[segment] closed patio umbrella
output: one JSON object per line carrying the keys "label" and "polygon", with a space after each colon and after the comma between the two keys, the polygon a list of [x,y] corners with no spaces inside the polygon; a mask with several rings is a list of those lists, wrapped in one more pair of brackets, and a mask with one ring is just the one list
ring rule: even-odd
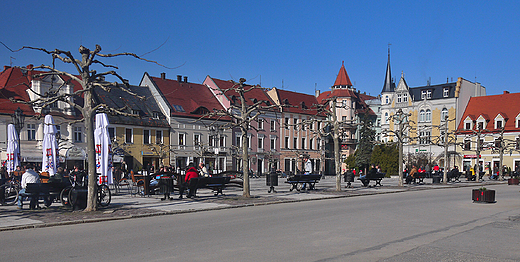
{"label": "closed patio umbrella", "polygon": [[100,174],[99,182],[100,184],[106,182],[109,184],[113,184],[112,167],[112,159],[111,144],[110,137],[108,131],[108,126],[109,124],[107,115],[104,113],[96,114],[96,127],[94,133],[95,142],[96,160],[96,172]]}
{"label": "closed patio umbrella", "polygon": [[44,122],[44,135],[42,147],[43,149],[42,168],[42,172],[48,172],[49,176],[53,176],[57,173],[57,169],[58,161],[57,163],[58,156],[57,152],[58,148],[56,137],[57,129],[54,122],[52,115],[46,115]]}
{"label": "closed patio umbrella", "polygon": [[7,150],[6,152],[7,154],[7,161],[6,163],[8,172],[14,172],[16,168],[20,163],[20,158],[18,144],[18,138],[16,130],[14,125],[9,123],[8,128]]}

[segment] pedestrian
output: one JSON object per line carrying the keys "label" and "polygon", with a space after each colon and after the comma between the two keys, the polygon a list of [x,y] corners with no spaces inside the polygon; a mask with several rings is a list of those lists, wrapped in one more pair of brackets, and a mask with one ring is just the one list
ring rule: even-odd
{"label": "pedestrian", "polygon": [[[307,155],[303,158],[304,166],[304,175],[308,175],[312,173],[312,163]],[[305,190],[306,188],[306,183],[302,183],[302,187],[301,190]]]}
{"label": "pedestrian", "polygon": [[190,181],[191,179],[199,177],[199,174],[193,163],[190,163],[186,172],[185,179],[184,183],[181,185],[179,195],[180,193],[179,199],[183,199],[183,194],[186,188],[190,189],[189,190],[187,197],[189,198],[197,196],[196,195],[196,184],[190,186]]}
{"label": "pedestrian", "polygon": [[415,180],[415,173],[417,173],[417,168],[414,164],[410,172],[406,178],[406,184],[409,184],[413,181],[411,180]]}

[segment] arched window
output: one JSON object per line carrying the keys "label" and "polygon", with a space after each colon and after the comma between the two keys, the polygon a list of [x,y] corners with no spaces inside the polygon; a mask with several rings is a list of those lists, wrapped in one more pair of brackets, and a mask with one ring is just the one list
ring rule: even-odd
{"label": "arched window", "polygon": [[445,121],[447,118],[448,114],[448,110],[445,108],[443,108],[441,112],[441,121]]}
{"label": "arched window", "polygon": [[427,109],[425,115],[425,121],[427,122],[431,122],[431,110],[429,109]]}
{"label": "arched window", "polygon": [[424,110],[420,110],[420,114],[419,117],[420,115],[419,122],[424,122],[425,120],[425,112]]}
{"label": "arched window", "polygon": [[389,119],[388,115],[388,112],[385,113],[384,123],[388,123],[388,117]]}

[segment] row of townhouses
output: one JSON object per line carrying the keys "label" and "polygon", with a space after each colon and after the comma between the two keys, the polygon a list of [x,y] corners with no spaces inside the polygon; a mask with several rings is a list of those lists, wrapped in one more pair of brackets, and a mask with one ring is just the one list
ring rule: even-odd
{"label": "row of townhouses", "polygon": [[[407,126],[404,153],[408,156],[416,154],[428,154],[430,164],[444,165],[444,139],[448,137],[447,150],[451,164],[468,168],[476,163],[476,140],[481,139],[479,158],[483,166],[499,166],[499,150],[493,146],[500,137],[504,144],[504,165],[513,166],[520,165],[518,150],[520,109],[514,102],[518,95],[506,93],[496,96],[487,96],[485,87],[461,78],[443,84],[408,87],[403,72],[397,84],[392,77],[389,54],[382,92],[377,96],[370,96],[354,88],[343,64],[331,89],[310,95],[276,88],[255,88],[245,94],[247,104],[251,105],[259,101],[269,106],[251,125],[247,135],[250,167],[256,173],[265,173],[271,170],[294,172],[302,169],[302,157],[307,156],[312,160],[314,173],[334,174],[332,138],[323,132],[331,122],[331,100],[336,102],[335,118],[342,124],[341,147],[342,160],[354,153],[359,136],[358,125],[362,117],[367,116],[373,121],[377,142],[396,142],[394,133],[399,127],[394,120],[399,112],[405,115]],[[135,116],[109,115],[109,132],[113,140],[114,163],[138,170],[150,166],[171,165],[183,171],[189,163],[203,162],[215,173],[228,170],[238,170],[241,166],[240,156],[242,142],[240,129],[232,128],[234,119],[227,117],[208,117],[207,114],[216,110],[228,111],[239,102],[235,93],[231,90],[236,83],[207,76],[202,83],[190,83],[187,76],[178,75],[173,79],[167,78],[165,72],[156,78],[145,72],[138,86],[130,85],[131,94],[115,88],[109,92],[94,89],[94,102],[120,109]],[[25,162],[41,163],[41,144],[43,137],[43,117],[47,114],[53,115],[59,132],[60,162],[69,168],[86,160],[85,129],[81,122],[76,121],[81,118],[80,112],[67,103],[57,102],[45,108],[36,108],[26,104],[12,103],[12,99],[27,101],[59,87],[59,92],[77,92],[78,84],[63,77],[33,77],[39,73],[29,67],[5,67],[0,76],[0,130],[6,130],[8,124],[13,122],[14,113],[19,107],[25,118],[20,132],[22,157]],[[1,131],[0,136],[1,161],[6,159],[6,131]],[[74,97],[74,102],[82,104],[82,97]],[[317,105],[327,108],[328,113],[318,109]]]}

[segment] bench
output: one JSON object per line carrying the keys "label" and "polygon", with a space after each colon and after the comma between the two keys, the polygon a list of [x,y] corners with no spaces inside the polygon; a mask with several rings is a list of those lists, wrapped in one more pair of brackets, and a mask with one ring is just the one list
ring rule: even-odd
{"label": "bench", "polygon": [[[430,177],[429,173],[424,172],[422,173],[416,172],[414,175],[413,180],[418,184],[424,184],[424,179]],[[417,181],[418,179],[418,183]]]}
{"label": "bench", "polygon": [[[49,199],[50,195],[50,185],[46,183],[28,183],[26,186],[25,193],[19,195],[21,196],[23,201],[23,197],[29,197],[30,199],[30,209],[33,209],[38,207],[38,201],[41,196],[45,199]],[[46,202],[45,200],[46,206],[50,206],[50,201],[46,200]]]}
{"label": "bench", "polygon": [[231,177],[224,176],[222,177],[199,177],[190,179],[188,186],[188,188],[191,188],[195,190],[195,191],[200,188],[207,188],[212,190],[216,192],[215,195],[216,197],[219,193],[223,196],[223,190],[230,182]]}
{"label": "bench", "polygon": [[386,173],[379,172],[374,174],[369,173],[364,177],[359,177],[358,180],[360,180],[362,182],[363,186],[368,187],[370,182],[371,181],[375,181],[375,186],[380,185],[378,186],[382,186],[381,181],[384,177],[385,177]]}
{"label": "bench", "polygon": [[460,177],[462,174],[461,172],[453,170],[451,170],[451,171],[447,173],[447,182],[460,182]]}
{"label": "bench", "polygon": [[286,178],[288,179],[284,182],[291,185],[290,191],[291,191],[295,189],[298,191],[300,191],[299,187],[298,189],[298,184],[308,183],[309,185],[309,190],[314,190],[315,188],[315,184],[318,183],[321,178],[321,174],[309,174],[307,175],[303,174],[299,174],[301,175],[296,175]]}

